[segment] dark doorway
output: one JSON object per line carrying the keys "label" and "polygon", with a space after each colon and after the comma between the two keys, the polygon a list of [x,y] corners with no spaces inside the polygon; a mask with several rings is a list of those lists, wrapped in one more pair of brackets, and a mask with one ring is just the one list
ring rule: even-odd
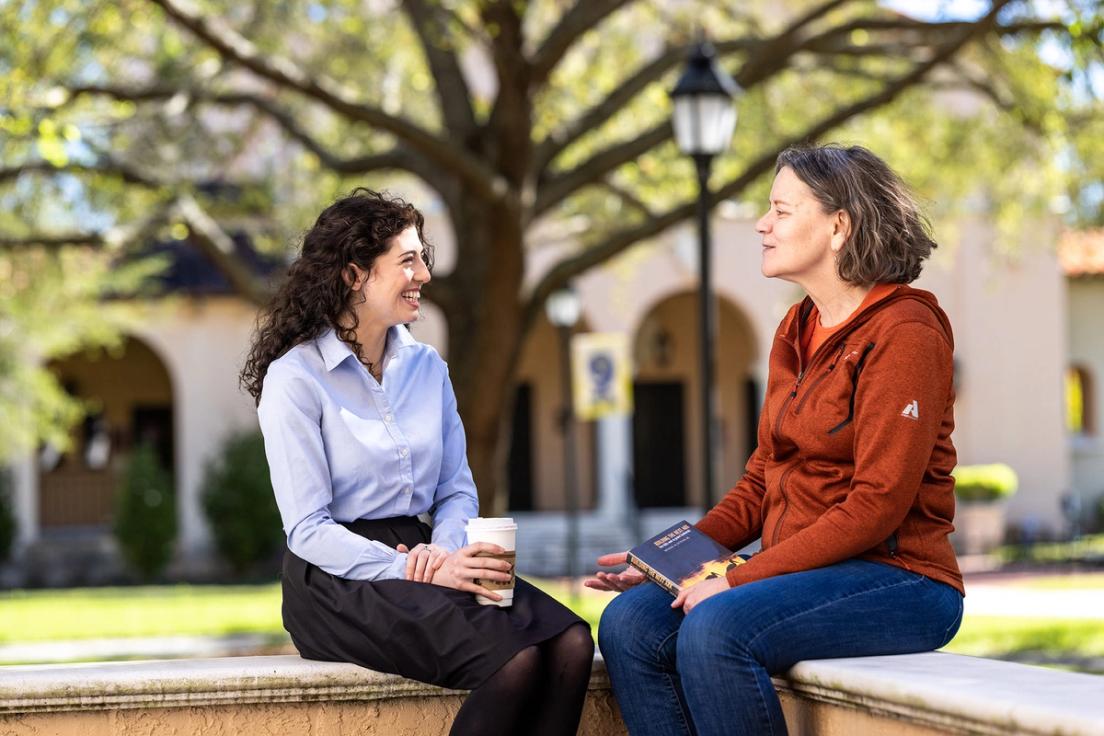
{"label": "dark doorway", "polygon": [[686,506],[685,438],[684,427],[684,384],[677,382],[634,383],[633,435],[634,493],[637,506],[641,508]]}
{"label": "dark doorway", "polygon": [[138,406],[132,410],[132,445],[148,444],[153,447],[163,468],[172,474],[174,469],[173,434],[173,420],[171,407],[159,406]]}
{"label": "dark doorway", "polygon": [[532,386],[526,382],[516,386],[511,434],[507,465],[507,474],[509,493],[508,508],[513,511],[532,511],[534,507],[532,473],[533,460],[532,453]]}

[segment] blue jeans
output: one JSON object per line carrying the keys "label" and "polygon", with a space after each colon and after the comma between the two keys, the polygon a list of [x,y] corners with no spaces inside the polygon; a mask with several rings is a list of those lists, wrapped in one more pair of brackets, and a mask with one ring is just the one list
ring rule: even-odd
{"label": "blue jeans", "polygon": [[786,725],[770,675],[783,673],[800,660],[909,653],[933,650],[945,645],[956,633],[962,618],[962,595],[950,586],[883,563],[849,560],[829,567],[781,576],[738,586],[704,600],[688,615],[670,607],[673,598],[656,584],[645,583],[616,596],[602,615],[598,639],[625,722],[631,735],[720,734],[786,734]]}

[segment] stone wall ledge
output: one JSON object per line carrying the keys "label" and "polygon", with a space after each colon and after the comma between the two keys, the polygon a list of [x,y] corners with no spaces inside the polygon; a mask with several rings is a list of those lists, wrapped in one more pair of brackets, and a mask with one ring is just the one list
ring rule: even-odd
{"label": "stone wall ledge", "polygon": [[[1104,678],[946,653],[799,662],[785,677],[776,678],[791,734],[1016,734],[1082,736],[1104,736]],[[211,708],[303,703],[408,702],[449,700],[453,710],[461,693],[359,668],[353,665],[307,661],[295,656],[256,657],[0,667],[0,721],[85,712],[146,710]],[[609,697],[609,681],[601,657],[597,657],[589,694],[604,715],[601,729],[584,728],[585,733],[624,733]]]}
{"label": "stone wall ledge", "polygon": [[[970,734],[1028,734],[1042,736],[1104,736],[1104,677],[1062,671],[990,659],[937,652],[919,654],[809,661],[797,663],[785,677],[775,678],[775,684],[785,700],[787,693],[805,704],[860,711],[871,717],[907,723],[935,733]],[[793,712],[787,710],[787,723],[794,721]],[[794,728],[790,732],[820,733]]]}

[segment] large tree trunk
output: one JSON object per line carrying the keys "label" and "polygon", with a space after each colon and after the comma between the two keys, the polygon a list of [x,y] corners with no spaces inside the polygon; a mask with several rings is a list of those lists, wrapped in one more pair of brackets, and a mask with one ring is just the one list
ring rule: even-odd
{"label": "large tree trunk", "polygon": [[501,441],[508,431],[514,384],[514,376],[523,336],[523,316],[518,292],[523,278],[522,233],[520,219],[499,206],[490,206],[473,197],[463,197],[461,207],[452,212],[453,225],[464,238],[464,256],[450,277],[457,282],[462,300],[445,314],[448,325],[450,374],[458,397],[458,407],[467,433],[468,457],[478,489],[482,515],[495,515],[505,511],[504,476],[506,442]]}

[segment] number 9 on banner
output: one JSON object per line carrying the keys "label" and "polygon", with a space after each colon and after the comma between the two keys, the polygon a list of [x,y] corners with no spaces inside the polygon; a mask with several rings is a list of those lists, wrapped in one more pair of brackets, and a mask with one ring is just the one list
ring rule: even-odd
{"label": "number 9 on banner", "polygon": [[585,333],[572,337],[572,363],[574,394],[574,411],[579,420],[595,420],[608,416],[628,414],[632,411],[631,378],[632,374],[627,336],[620,333]]}

